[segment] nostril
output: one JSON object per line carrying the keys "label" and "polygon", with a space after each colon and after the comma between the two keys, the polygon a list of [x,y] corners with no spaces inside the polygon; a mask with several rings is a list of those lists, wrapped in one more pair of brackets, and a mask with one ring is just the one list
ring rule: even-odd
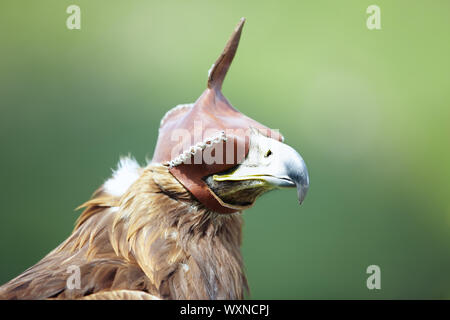
{"label": "nostril", "polygon": [[265,156],[266,158],[270,156],[271,154],[272,156],[272,151],[270,149],[266,152]]}

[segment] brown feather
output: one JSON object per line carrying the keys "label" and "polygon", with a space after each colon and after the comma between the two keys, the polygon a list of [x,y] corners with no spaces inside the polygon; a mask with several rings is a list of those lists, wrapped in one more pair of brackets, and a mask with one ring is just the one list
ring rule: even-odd
{"label": "brown feather", "polygon": [[[247,288],[247,282],[243,270],[243,263],[240,251],[242,222],[240,214],[221,215],[207,210],[169,173],[167,167],[160,165],[149,165],[121,198],[108,195],[100,188],[89,201],[84,204],[85,209],[79,218],[75,228],[70,237],[35,265],[0,288],[0,299],[126,299],[156,298],[165,299],[242,299]],[[70,266],[79,266],[81,273],[81,289],[67,289],[66,282],[70,275],[67,271]]]}

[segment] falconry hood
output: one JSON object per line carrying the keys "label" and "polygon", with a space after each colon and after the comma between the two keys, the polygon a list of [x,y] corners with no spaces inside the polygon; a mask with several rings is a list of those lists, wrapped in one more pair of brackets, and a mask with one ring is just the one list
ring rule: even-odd
{"label": "falconry hood", "polygon": [[246,208],[225,204],[207,185],[204,181],[205,177],[231,169],[241,163],[246,157],[249,151],[250,131],[256,130],[265,136],[280,141],[284,140],[282,136],[277,132],[244,115],[232,106],[222,93],[222,84],[237,50],[245,19],[242,18],[233,32],[223,51],[211,68],[208,75],[207,88],[194,104],[180,105],[168,111],[161,121],[157,143],[152,161],[154,163],[162,163],[168,166],[172,175],[204,205],[211,210],[220,213],[232,213]]}

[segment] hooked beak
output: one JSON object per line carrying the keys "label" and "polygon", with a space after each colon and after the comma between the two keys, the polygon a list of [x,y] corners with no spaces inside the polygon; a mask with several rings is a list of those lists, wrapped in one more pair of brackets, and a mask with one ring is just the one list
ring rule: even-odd
{"label": "hooked beak", "polygon": [[298,200],[300,204],[304,201],[306,195],[309,188],[309,177],[306,165],[302,157],[291,147],[281,142],[258,134],[256,137],[251,139],[251,146],[247,158],[238,166],[236,170],[228,174],[222,175],[213,175],[214,181],[229,181],[260,180],[268,189],[281,188],[297,187]]}

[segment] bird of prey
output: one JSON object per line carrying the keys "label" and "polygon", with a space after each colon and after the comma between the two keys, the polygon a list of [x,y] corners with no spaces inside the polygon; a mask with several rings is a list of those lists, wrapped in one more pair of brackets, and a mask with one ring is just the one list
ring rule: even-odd
{"label": "bird of prey", "polygon": [[84,210],[78,219],[71,235],[62,243],[36,264],[12,280],[0,287],[0,299],[243,299],[248,289],[240,248],[242,236],[242,211],[252,206],[260,195],[275,188],[297,187],[299,203],[303,201],[309,186],[309,178],[304,160],[294,149],[283,143],[283,136],[243,114],[233,107],[222,94],[222,84],[237,49],[245,19],[241,19],[219,57],[209,71],[207,88],[195,103],[180,105],[168,111],[161,121],[157,143],[152,160],[143,168],[131,157],[122,158],[112,176],[93,194],[92,198],[81,206]]}

